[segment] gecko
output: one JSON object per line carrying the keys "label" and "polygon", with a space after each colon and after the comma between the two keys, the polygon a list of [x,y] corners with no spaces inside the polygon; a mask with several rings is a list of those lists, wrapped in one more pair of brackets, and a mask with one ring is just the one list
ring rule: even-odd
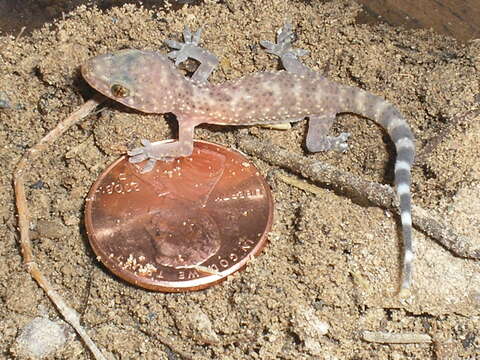
{"label": "gecko", "polygon": [[[412,244],[411,170],[415,153],[414,136],[406,120],[396,107],[382,98],[359,88],[333,82],[303,64],[299,57],[307,55],[309,51],[293,47],[295,35],[290,24],[286,24],[277,31],[276,43],[264,40],[260,42],[267,52],[279,57],[284,70],[273,72],[257,72],[238,79],[216,84],[209,83],[208,78],[218,64],[216,56],[199,46],[201,29],[193,33],[186,26],[183,33],[184,42],[169,40],[165,42],[174,50],[165,55],[155,51],[125,49],[91,58],[80,67],[82,75],[89,85],[109,98],[144,113],[174,113],[179,125],[178,140],[171,142],[140,140],[143,146],[127,152],[131,163],[139,163],[146,160],[141,172],[148,172],[154,169],[156,160],[167,160],[191,155],[193,150],[194,128],[203,123],[226,125],[255,125],[278,124],[295,122],[308,118],[308,130],[306,136],[306,148],[311,152],[331,150],[343,152],[348,149],[347,139],[350,134],[342,133],[337,136],[329,136],[328,133],[338,113],[355,113],[372,120],[387,132],[396,148],[395,177],[394,181],[399,201],[403,243],[403,264],[400,296],[408,294],[411,286],[414,254]],[[195,72],[188,78],[175,68],[189,58],[196,60],[200,64]]]}

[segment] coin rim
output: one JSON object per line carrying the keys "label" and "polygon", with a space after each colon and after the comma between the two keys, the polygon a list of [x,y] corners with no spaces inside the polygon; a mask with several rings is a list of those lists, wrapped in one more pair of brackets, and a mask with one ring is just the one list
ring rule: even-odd
{"label": "coin rim", "polygon": [[[99,184],[103,179],[104,175],[108,173],[121,162],[127,160],[127,156],[123,155],[110,164],[98,177],[91,187],[87,195],[84,216],[87,236],[90,244],[96,256],[96,259],[111,272],[126,282],[145,289],[163,292],[182,292],[199,290],[204,289],[224,281],[232,274],[243,269],[249,263],[253,257],[257,256],[266,245],[268,240],[268,235],[271,229],[273,222],[273,208],[274,206],[272,193],[269,185],[262,175],[257,176],[264,188],[268,205],[268,216],[264,232],[261,237],[248,255],[238,262],[223,271],[218,271],[222,276],[214,274],[207,276],[190,280],[186,280],[166,281],[141,277],[130,271],[120,268],[118,264],[105,255],[104,251],[100,248],[95,240],[94,232],[92,221],[92,208],[94,196]],[[199,140],[194,140],[194,149],[196,144],[204,144],[208,146],[212,146],[225,151],[239,154],[255,168],[259,174],[259,170],[245,154],[238,150],[229,148],[218,144]],[[172,138],[161,142],[173,142]]]}

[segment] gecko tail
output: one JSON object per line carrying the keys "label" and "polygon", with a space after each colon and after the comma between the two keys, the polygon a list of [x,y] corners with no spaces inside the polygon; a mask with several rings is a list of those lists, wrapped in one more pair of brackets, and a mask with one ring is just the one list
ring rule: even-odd
{"label": "gecko tail", "polygon": [[360,89],[349,87],[349,90],[354,92],[350,103],[352,112],[360,114],[375,121],[386,130],[395,146],[397,155],[395,165],[395,184],[399,202],[402,230],[402,234],[404,246],[402,280],[400,291],[401,296],[408,294],[412,281],[413,263],[414,257],[412,233],[412,207],[411,184],[411,169],[414,162],[415,152],[414,136],[407,122],[400,112],[390,103],[379,97]]}
{"label": "gecko tail", "polygon": [[395,145],[397,154],[395,165],[395,180],[396,190],[400,204],[400,212],[402,227],[402,233],[404,245],[403,264],[403,277],[401,287],[401,293],[406,293],[406,290],[410,288],[412,281],[413,262],[414,256],[412,234],[412,219],[411,168],[414,161],[415,151],[414,138],[410,128],[405,120],[392,105],[388,105],[393,108],[387,112],[395,115],[388,115],[379,121],[386,129]]}

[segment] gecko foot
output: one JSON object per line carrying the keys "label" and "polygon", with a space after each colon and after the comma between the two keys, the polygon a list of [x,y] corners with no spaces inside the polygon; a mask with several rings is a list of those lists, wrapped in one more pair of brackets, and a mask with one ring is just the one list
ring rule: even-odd
{"label": "gecko foot", "polygon": [[126,152],[130,156],[129,161],[131,163],[138,163],[148,159],[148,163],[142,168],[141,173],[150,172],[154,167],[156,161],[172,161],[177,158],[191,155],[193,150],[193,140],[191,137],[189,141],[160,141],[152,143],[146,139],[142,139],[141,142],[143,146],[138,148],[133,149]]}
{"label": "gecko foot", "polygon": [[332,150],[341,153],[347,152],[349,146],[347,140],[351,133],[341,133],[340,135],[335,137],[329,136],[325,136],[320,138],[313,141],[308,141],[309,140],[307,137],[307,147],[309,151],[314,152],[330,151]]}
{"label": "gecko foot", "polygon": [[278,56],[282,58],[286,56],[290,56],[296,58],[309,54],[308,50],[301,49],[292,47],[292,44],[295,40],[295,35],[291,28],[291,24],[285,23],[283,27],[277,31],[277,35],[276,44],[266,40],[260,41],[260,44],[265,48],[267,52]]}
{"label": "gecko foot", "polygon": [[167,54],[169,58],[174,60],[176,66],[190,58],[200,62],[199,66],[191,77],[190,80],[198,84],[206,83],[208,78],[217,66],[219,62],[215,55],[199,46],[200,38],[202,30],[200,29],[193,33],[190,30],[186,25],[183,32],[184,43],[173,40],[167,40],[165,41],[167,45],[175,50]]}
{"label": "gecko foot", "polygon": [[348,138],[350,135],[350,133],[341,133],[339,136],[335,137],[331,137],[332,145],[331,149],[334,151],[342,153],[347,151],[349,146],[347,142]]}
{"label": "gecko foot", "polygon": [[151,143],[147,140],[143,139],[141,141],[143,147],[136,148],[126,153],[130,156],[129,161],[131,163],[138,163],[143,161],[148,160],[146,164],[142,168],[139,173],[146,173],[152,171],[155,166],[157,159],[154,158],[151,153],[152,147]]}
{"label": "gecko foot", "polygon": [[129,161],[129,162],[134,163],[138,163],[150,158],[151,158],[150,153],[151,143],[147,140],[142,138],[141,142],[143,146],[126,152],[130,156]]}
{"label": "gecko foot", "polygon": [[168,57],[175,61],[176,66],[188,59],[199,47],[200,38],[202,30],[201,28],[192,34],[188,26],[185,26],[183,33],[184,43],[173,40],[166,40],[165,43],[170,47],[177,50],[172,51],[167,54]]}

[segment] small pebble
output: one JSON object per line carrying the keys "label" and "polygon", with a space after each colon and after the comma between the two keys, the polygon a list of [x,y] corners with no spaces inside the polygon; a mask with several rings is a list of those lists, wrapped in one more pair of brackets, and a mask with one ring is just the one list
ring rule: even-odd
{"label": "small pebble", "polygon": [[17,349],[19,355],[35,359],[41,359],[55,352],[65,344],[67,340],[67,327],[61,323],[52,321],[46,318],[39,317],[35,318],[22,329],[16,341]]}
{"label": "small pebble", "polygon": [[214,331],[212,322],[206,313],[202,311],[198,306],[187,311],[177,314],[176,319],[180,330],[188,337],[190,337],[200,344],[215,344],[221,342],[218,336]]}
{"label": "small pebble", "polygon": [[299,307],[295,313],[292,323],[294,331],[304,343],[306,349],[310,354],[318,356],[322,354],[323,350],[320,338],[328,333],[330,326],[329,324],[319,319],[316,314],[314,309],[309,307]]}
{"label": "small pebble", "polygon": [[0,109],[5,108],[11,108],[11,105],[7,96],[5,92],[1,91],[0,92]]}
{"label": "small pebble", "polygon": [[58,239],[67,236],[67,231],[66,227],[62,224],[60,220],[38,220],[36,227],[37,233],[38,231],[38,236],[43,238]]}

